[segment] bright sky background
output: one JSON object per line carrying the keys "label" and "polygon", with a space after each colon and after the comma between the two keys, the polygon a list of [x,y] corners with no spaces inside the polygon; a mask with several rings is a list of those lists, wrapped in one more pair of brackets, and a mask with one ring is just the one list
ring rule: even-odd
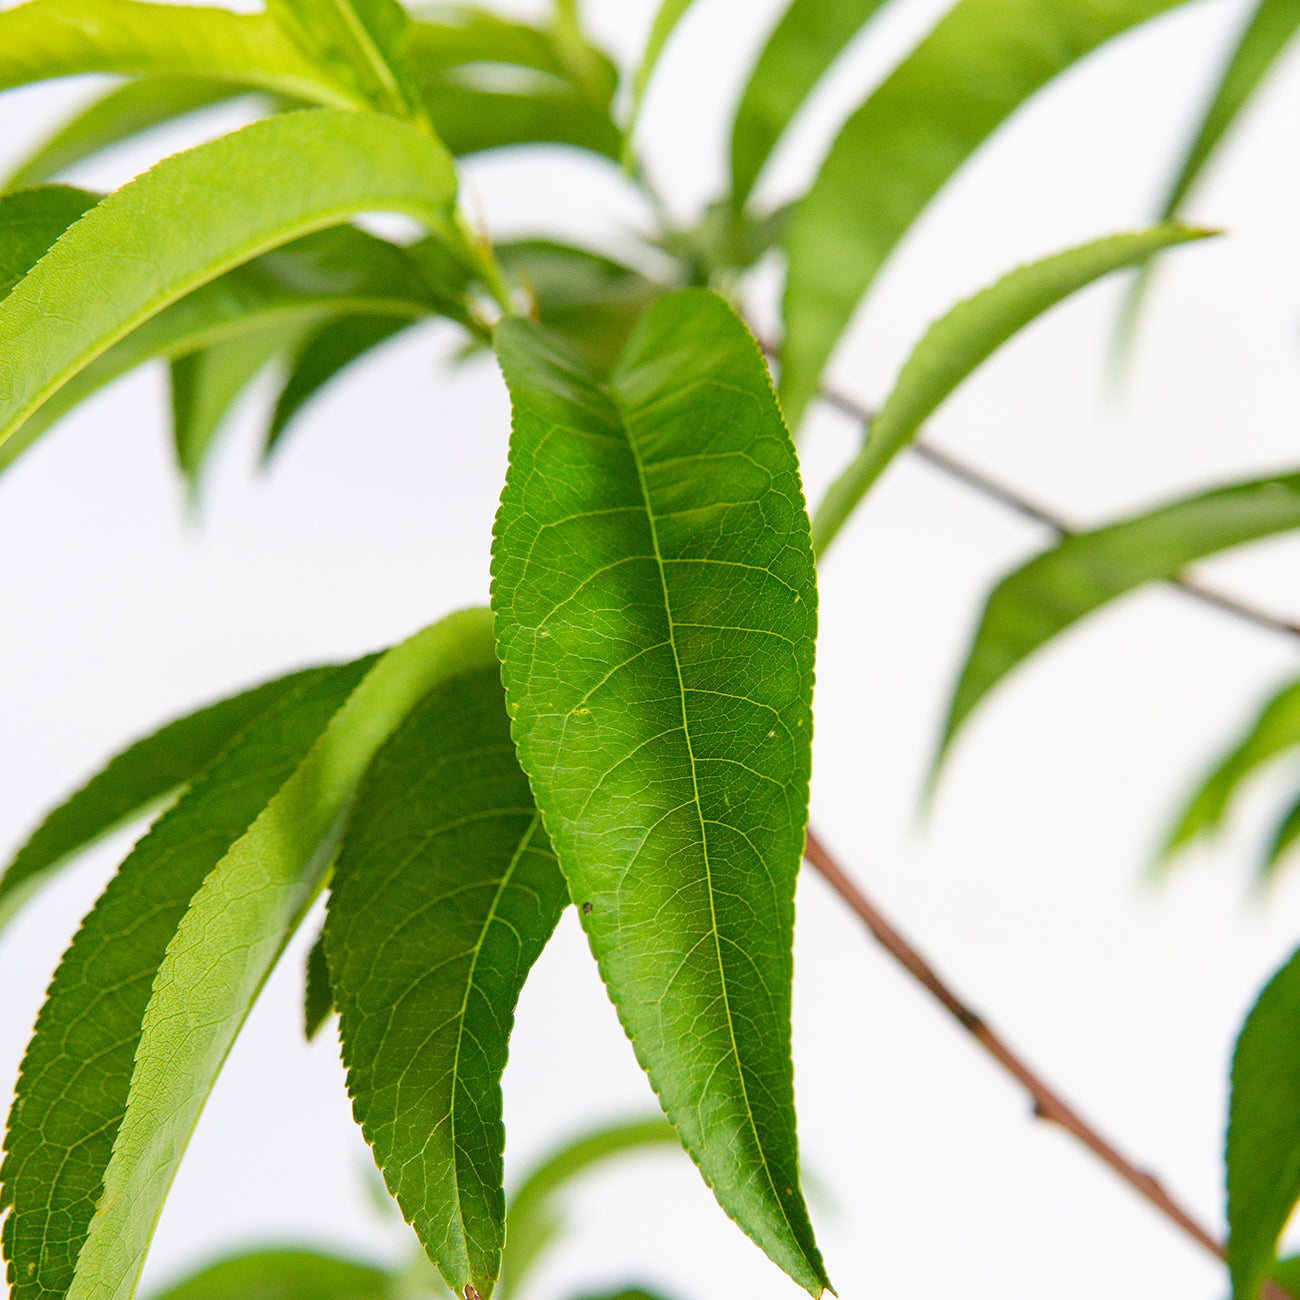
{"label": "bright sky background", "polygon": [[[1046,542],[1042,532],[907,459],[893,467],[834,550],[822,573],[813,822],[868,890],[975,1006],[1091,1118],[1219,1232],[1227,1059],[1242,1014],[1300,934],[1300,870],[1263,900],[1251,892],[1253,861],[1288,782],[1275,776],[1258,785],[1216,848],[1190,854],[1163,888],[1143,884],[1150,853],[1191,781],[1265,695],[1296,673],[1297,647],[1159,589],[1134,596],[1077,629],[1002,686],[967,728],[927,821],[917,818],[918,791],[963,648],[988,585]],[[70,418],[0,481],[0,601],[7,633],[0,651],[0,852],[18,844],[41,812],[124,742],[192,706],[297,664],[358,654],[487,595],[488,543],[509,428],[504,390],[489,358],[447,373],[452,331],[436,324],[393,345],[313,407],[268,475],[252,466],[266,389],[245,404],[211,464],[198,521],[187,518],[167,447],[162,372],[132,376]],[[1227,1289],[1218,1269],[1068,1139],[1030,1119],[1025,1098],[878,952],[818,879],[800,884],[796,953],[795,1062],[803,1161],[820,1190],[813,1215],[840,1296],[1217,1300]],[[1002,352],[933,421],[930,436],[1081,522],[1100,521],[1176,493],[1300,462],[1300,173],[1294,165],[1300,62],[1295,50],[1229,143],[1189,211],[1231,237],[1173,253],[1156,279],[1131,382],[1115,392],[1105,366],[1120,282],[1081,294]],[[1101,51],[1011,122],[942,195],[892,261],[833,362],[838,384],[876,403],[929,320],[1024,259],[1147,221],[1227,44],[1248,11],[1242,0],[1202,0]],[[292,1239],[389,1259],[406,1246],[367,1199],[367,1151],[351,1121],[332,1035],[302,1044],[298,1008],[309,925],[267,989],[208,1107],[163,1217],[146,1277],[152,1285],[238,1243]],[[684,1157],[663,1153],[592,1179],[574,1200],[574,1231],[531,1294],[554,1300],[636,1279],[681,1299],[792,1300],[798,1293],[719,1212]],[[506,1079],[507,1173],[515,1176],[552,1144],[598,1120],[648,1112],[653,1104],[570,915],[524,991]],[[684,217],[718,191],[734,94],[778,8],[769,0],[698,0],[666,54],[641,122],[647,166]],[[473,161],[464,188],[495,234],[566,233],[620,248],[642,209],[608,165],[542,150]],[[133,836],[118,834],[30,908],[0,943],[0,1077],[7,1088],[58,953]],[[943,7],[932,0],[893,0],[793,132],[761,192],[775,201],[808,182],[833,128]],[[1300,616],[1299,544],[1280,540],[1204,566],[1214,583]],[[16,157],[91,87],[71,84],[5,96],[0,163]],[[591,23],[626,60],[639,48],[651,15],[648,0],[587,0]],[[857,437],[840,416],[818,414],[802,452],[813,499]],[[76,175],[105,188],[194,137],[177,132]],[[761,274],[752,289],[755,318],[768,321],[778,282]]]}

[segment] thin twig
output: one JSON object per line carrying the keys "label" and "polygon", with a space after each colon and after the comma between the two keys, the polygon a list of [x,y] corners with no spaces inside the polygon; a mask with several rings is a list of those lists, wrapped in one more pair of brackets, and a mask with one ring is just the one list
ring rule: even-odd
{"label": "thin twig", "polygon": [[1154,1176],[1141,1170],[1092,1127],[1052,1089],[1006,1044],[981,1016],[966,1004],[860,891],[810,829],[807,836],[805,857],[856,914],[883,948],[1031,1095],[1035,1116],[1058,1125],[1081,1142],[1153,1206],[1211,1254],[1222,1260],[1224,1251],[1217,1240],[1169,1195]]}

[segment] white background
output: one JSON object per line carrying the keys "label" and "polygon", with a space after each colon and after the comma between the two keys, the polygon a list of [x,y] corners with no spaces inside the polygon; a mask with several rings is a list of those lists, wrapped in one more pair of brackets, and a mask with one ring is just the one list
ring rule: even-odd
{"label": "white background", "polygon": [[[1143,883],[1151,852],[1188,785],[1263,697],[1296,670],[1296,646],[1158,589],[1135,595],[1075,630],[1005,683],[965,731],[928,820],[917,819],[918,792],[951,684],[987,586],[1048,538],[913,460],[893,467],[823,566],[813,821],[867,889],[976,1006],[1088,1115],[1221,1231],[1221,1137],[1233,1035],[1259,986],[1300,937],[1300,871],[1262,898],[1251,887],[1254,858],[1289,784],[1276,772],[1254,787],[1216,847],[1189,853],[1164,887]],[[198,521],[187,517],[168,454],[162,372],[132,376],[70,418],[0,480],[0,611],[0,852],[17,846],[40,812],[127,740],[191,706],[293,666],[373,649],[487,593],[487,549],[509,425],[504,390],[488,358],[449,374],[452,332],[436,325],[390,346],[311,409],[267,475],[253,466],[267,389],[246,400],[211,464]],[[796,940],[795,1055],[802,1158],[820,1188],[813,1215],[841,1297],[1220,1297],[1221,1270],[1063,1135],[1031,1120],[1024,1096],[882,956],[819,880],[804,872]],[[1294,164],[1300,65],[1294,50],[1233,137],[1189,210],[1231,236],[1170,255],[1156,279],[1131,382],[1116,392],[1105,364],[1120,282],[1083,293],[1007,347],[944,407],[928,435],[1084,523],[1103,520],[1178,492],[1300,463],[1300,172]],[[833,362],[837,383],[877,403],[927,321],[1020,261],[1148,219],[1246,4],[1202,0],[1103,50],[1038,98],[962,171],[897,252]],[[302,1044],[298,1010],[308,928],[266,991],[210,1102],[162,1218],[146,1279],[151,1286],[236,1243],[296,1240],[391,1260],[407,1248],[401,1230],[379,1219],[365,1191],[368,1154],[350,1119],[333,1037]],[[636,1279],[681,1299],[794,1297],[797,1292],[718,1211],[684,1157],[665,1152],[592,1178],[574,1199],[574,1230],[531,1291],[543,1300]],[[570,916],[524,991],[505,1084],[511,1178],[567,1134],[653,1105]],[[730,108],[777,7],[770,1],[698,0],[666,53],[641,123],[647,166],[684,218],[721,188]],[[644,212],[611,167],[555,149],[477,159],[465,168],[465,191],[494,234],[567,233],[622,249]],[[30,906],[0,944],[0,1076],[8,1087],[56,956],[132,837],[119,834]],[[847,56],[784,146],[761,191],[775,201],[807,184],[835,126],[942,8],[930,0],[894,0]],[[1215,584],[1300,615],[1295,542],[1260,544],[1203,567]],[[16,159],[90,83],[7,95],[0,154]],[[651,16],[648,1],[588,0],[589,21],[626,63],[640,46]],[[813,498],[855,442],[846,420],[817,414],[802,452]],[[165,132],[75,176],[106,188],[196,136]],[[769,320],[777,280],[767,271],[751,287],[755,317]],[[193,131],[232,124],[214,114]]]}

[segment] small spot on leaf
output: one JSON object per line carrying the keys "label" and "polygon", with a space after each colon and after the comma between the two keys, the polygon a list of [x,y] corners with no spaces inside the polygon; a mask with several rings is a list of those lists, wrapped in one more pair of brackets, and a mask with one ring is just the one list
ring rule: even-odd
{"label": "small spot on leaf", "polygon": [[593,904],[589,901],[582,904],[582,911],[584,915],[591,915]]}
{"label": "small spot on leaf", "polygon": [[473,1285],[466,1283],[463,1289],[464,1300],[481,1300],[480,1294]]}

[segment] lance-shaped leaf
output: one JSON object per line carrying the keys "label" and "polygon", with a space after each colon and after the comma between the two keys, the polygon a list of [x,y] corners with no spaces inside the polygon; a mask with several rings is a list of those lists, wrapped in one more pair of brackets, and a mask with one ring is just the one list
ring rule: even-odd
{"label": "lance-shaped leaf", "polygon": [[407,53],[411,37],[411,20],[398,0],[267,0],[267,11],[309,58],[329,74],[329,78],[347,86],[358,101],[384,112],[421,119],[423,115],[419,89],[414,80]]}
{"label": "lance-shaped leaf", "polygon": [[633,77],[632,97],[626,133],[630,137],[640,111],[641,104],[660,57],[678,24],[690,6],[693,0],[662,0],[655,14],[639,65]]}
{"label": "lance-shaped leaf", "polygon": [[102,1207],[103,1178],[126,1106],[133,1061],[152,984],[182,918],[203,881],[293,773],[368,666],[364,661],[344,667],[312,670],[278,693],[228,741],[223,751],[132,851],[83,923],[58,968],[25,1057],[10,1116],[0,1177],[0,1206],[8,1206],[3,1240],[12,1300],[66,1295],[96,1207]]}
{"label": "lance-shaped leaf", "polygon": [[[1300,5],[1293,0],[1260,0],[1229,58],[1216,89],[1199,124],[1198,130],[1163,206],[1160,219],[1166,221],[1179,212],[1215,151],[1300,27]],[[1149,267],[1135,281],[1125,303],[1121,343],[1132,337],[1149,274]]]}
{"label": "lance-shaped leaf", "polygon": [[141,814],[192,780],[254,719],[265,712],[280,697],[301,685],[311,669],[263,684],[174,721],[129,746],[43,820],[0,877],[0,929],[32,892],[68,859],[126,821]]}
{"label": "lance-shaped leaf", "polygon": [[1233,1300],[1258,1300],[1261,1285],[1273,1269],[1278,1239],[1300,1196],[1300,1057],[1294,1047],[1300,1036],[1300,956],[1298,952],[1272,977],[1245,1021],[1233,1056],[1226,1146],[1228,1239],[1226,1257],[1233,1284]]}
{"label": "lance-shaped leaf", "polygon": [[130,81],[107,92],[74,115],[30,153],[0,188],[11,190],[39,184],[103,150],[160,125],[246,94],[244,89],[226,82],[185,76],[156,76]]}
{"label": "lance-shaped leaf", "polygon": [[321,109],[279,115],[167,159],[104,200],[74,225],[0,304],[0,442],[71,377],[139,325],[197,287],[262,252],[365,211],[394,211],[439,227],[448,221],[456,191],[451,160],[439,143],[411,125],[380,115]]}
{"label": "lance-shaped leaf", "polygon": [[1277,755],[1300,745],[1300,683],[1292,683],[1276,694],[1266,705],[1235,746],[1217,763],[1197,789],[1168,835],[1162,849],[1162,856],[1167,857],[1202,835],[1210,833],[1219,827],[1233,796],[1252,773]]}
{"label": "lance-shaped leaf", "polygon": [[443,620],[382,655],[331,718],[311,750],[209,872],[176,926],[144,1010],[126,1106],[68,1295],[73,1300],[130,1300],[168,1187],[217,1074],[266,977],[320,887],[336,848],[332,834],[369,761],[415,703],[441,678],[475,661],[487,621],[485,611],[469,611]]}
{"label": "lance-shaped leaf", "polygon": [[457,157],[499,147],[535,143],[557,143],[573,145],[612,159],[620,157],[622,135],[606,112],[594,107],[570,91],[546,85],[516,93],[456,84],[444,84],[426,89],[424,98],[435,129],[450,151]]}
{"label": "lance-shaped leaf", "polygon": [[508,1232],[499,1295],[504,1300],[518,1292],[524,1280],[546,1250],[564,1230],[562,1194],[572,1182],[599,1164],[623,1154],[667,1144],[677,1145],[676,1131],[661,1117],[614,1124],[580,1135],[543,1160],[527,1177],[510,1199],[507,1215]]}
{"label": "lance-shaped leaf", "polygon": [[1267,879],[1275,873],[1284,857],[1300,837],[1300,795],[1297,795],[1278,821],[1260,864],[1260,875]]}
{"label": "lance-shaped leaf", "polygon": [[334,1000],[322,931],[310,950],[305,968],[304,1009],[304,1034],[308,1042],[312,1040],[334,1009]]}
{"label": "lance-shaped leaf", "polygon": [[314,1251],[285,1249],[259,1251],[216,1262],[157,1295],[151,1300],[392,1300],[390,1275],[373,1266]]}
{"label": "lance-shaped leaf", "polygon": [[732,188],[731,202],[736,210],[742,209],[768,157],[801,105],[855,34],[879,9],[883,0],[793,0],[763,48],[741,96],[732,128],[730,157]]}
{"label": "lance-shaped leaf", "polygon": [[793,895],[807,815],[816,590],[808,527],[795,455],[755,342],[720,297],[698,289],[662,297],[645,313],[608,385],[588,377],[539,327],[511,319],[499,326],[497,347],[514,405],[509,469],[495,528],[492,598],[503,677],[520,757],[610,994],[666,1112],[724,1208],[780,1266],[815,1295],[827,1284],[799,1187],[790,1056]]}
{"label": "lance-shaped leaf", "polygon": [[1089,532],[1071,535],[1001,581],[989,596],[950,707],[933,771],[937,770],[957,730],[986,693],[1028,655],[1085,615],[1148,581],[1175,577],[1186,564],[1233,546],[1300,527],[1300,474],[1249,481],[1184,498],[1156,509]]}
{"label": "lance-shaped leaf", "polygon": [[501,1081],[516,1002],[528,974],[568,903],[568,895],[514,751],[490,634],[485,630],[484,658],[491,667],[439,683],[378,754],[357,797],[331,889],[325,938],[354,1113],[374,1151],[389,1189],[455,1295],[489,1296],[498,1277],[505,1234]]}
{"label": "lance-shaped leaf", "polygon": [[0,196],[0,299],[6,295],[69,227],[99,201],[99,196],[71,186],[49,185]]}
{"label": "lance-shaped leaf", "polygon": [[1183,0],[961,0],[847,121],[793,219],[787,241],[789,259],[784,308],[786,335],[781,361],[781,400],[792,426],[797,425],[835,343],[891,250],[932,198],[981,143],[1034,92],[1105,41]]}
{"label": "lance-shaped leaf", "polygon": [[464,299],[465,274],[454,281],[438,281],[432,260],[421,253],[421,244],[402,249],[347,225],[309,235],[204,284],[141,325],[77,373],[36,410],[0,448],[0,468],[8,464],[71,409],[131,369],[155,358],[172,359],[234,340],[248,333],[281,331],[287,345],[304,330],[324,320],[358,314],[382,319],[395,330],[432,312],[448,316],[476,332],[482,329],[469,315]]}
{"label": "lance-shaped leaf", "polygon": [[266,14],[236,14],[220,8],[141,3],[136,0],[34,0],[0,11],[0,90],[40,81],[84,73],[115,73],[133,76],[186,75],[260,88],[299,99],[339,107],[362,106],[347,86],[329,77]]}
{"label": "lance-shaped leaf", "polygon": [[965,378],[1024,326],[1074,292],[1115,270],[1140,264],[1160,250],[1212,233],[1169,223],[1143,232],[1110,236],[1019,268],[955,307],[928,329],[901,371],[893,391],[870,425],[863,449],[828,490],[813,518],[814,551],[821,555],[875,480],[897,453],[912,441],[921,425]]}

